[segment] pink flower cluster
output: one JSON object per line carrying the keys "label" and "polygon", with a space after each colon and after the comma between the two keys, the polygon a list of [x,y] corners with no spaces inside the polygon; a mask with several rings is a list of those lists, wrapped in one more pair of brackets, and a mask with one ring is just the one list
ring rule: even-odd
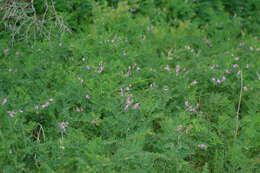
{"label": "pink flower cluster", "polygon": [[53,103],[53,99],[52,98],[50,99],[45,103],[42,105],[40,106],[43,108],[47,108],[52,101]]}
{"label": "pink flower cluster", "polygon": [[[181,66],[180,65],[176,65],[175,68],[176,76],[178,76],[180,72],[181,68]],[[164,68],[166,71],[171,71],[171,69],[170,65],[167,64]]]}
{"label": "pink flower cluster", "polygon": [[126,100],[126,104],[124,108],[124,111],[128,111],[131,106],[132,108],[133,109],[138,109],[140,105],[140,103],[133,103],[132,98],[132,96],[128,96]]}
{"label": "pink flower cluster", "polygon": [[191,105],[188,101],[185,101],[184,104],[187,108],[188,111],[193,113],[197,112],[198,107],[199,109],[199,104],[195,104],[197,105],[195,107]]}
{"label": "pink flower cluster", "polygon": [[23,110],[20,110],[16,111],[7,111],[8,116],[11,118],[15,117],[15,116],[18,112],[21,113],[23,112]]}
{"label": "pink flower cluster", "polygon": [[176,76],[178,76],[181,69],[181,66],[180,65],[176,65],[175,72],[176,72]]}
{"label": "pink flower cluster", "polygon": [[42,108],[47,108],[48,107],[50,103],[54,101],[51,97],[48,101],[41,105],[40,106],[36,105],[34,108],[37,110],[41,108],[44,109]]}
{"label": "pink flower cluster", "polygon": [[211,78],[211,82],[212,81],[217,84],[220,84],[226,80],[226,77],[224,75],[221,79],[217,79],[214,77]]}
{"label": "pink flower cluster", "polygon": [[167,71],[170,71],[171,69],[172,68],[168,65],[167,65],[163,68]]}
{"label": "pink flower cluster", "polygon": [[62,122],[58,123],[58,128],[63,132],[65,132],[66,128],[69,124],[68,122]]}

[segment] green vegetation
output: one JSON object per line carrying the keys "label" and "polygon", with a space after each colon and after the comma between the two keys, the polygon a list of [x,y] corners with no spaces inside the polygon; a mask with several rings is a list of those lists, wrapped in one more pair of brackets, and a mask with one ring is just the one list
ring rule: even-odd
{"label": "green vegetation", "polygon": [[0,94],[0,173],[26,172],[91,173],[227,173],[256,173],[260,171],[260,17],[260,0],[95,0],[42,0],[36,1],[0,0]]}

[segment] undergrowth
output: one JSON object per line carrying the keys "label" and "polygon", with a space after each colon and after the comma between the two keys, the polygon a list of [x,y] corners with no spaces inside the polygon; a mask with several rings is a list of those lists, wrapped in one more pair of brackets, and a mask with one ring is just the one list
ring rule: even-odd
{"label": "undergrowth", "polygon": [[214,15],[214,19],[190,20],[196,14],[189,11],[191,3],[186,4],[187,11],[181,10],[175,13],[189,18],[175,21],[168,20],[171,13],[151,13],[160,6],[167,9],[170,1],[163,1],[155,7],[149,5],[150,9],[134,10],[153,1],[142,1],[143,4],[122,2],[118,3],[97,3],[91,12],[91,18],[86,25],[80,25],[83,31],[72,34],[64,34],[59,38],[29,42],[17,42],[12,48],[7,39],[2,39],[0,46],[0,171],[5,173],[18,172],[58,172],[63,173],[80,172],[114,173],[119,172],[149,173],[153,172],[164,173],[257,173],[260,169],[260,138],[259,134],[260,112],[260,41],[257,31],[250,33],[240,26],[242,19],[232,18],[224,12],[225,8],[218,10],[225,15]]}

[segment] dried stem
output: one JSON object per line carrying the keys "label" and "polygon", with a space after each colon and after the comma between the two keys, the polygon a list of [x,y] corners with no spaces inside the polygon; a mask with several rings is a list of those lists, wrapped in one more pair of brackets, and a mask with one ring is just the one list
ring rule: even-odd
{"label": "dried stem", "polygon": [[47,1],[49,0],[44,0],[42,5],[44,6],[44,13],[39,15],[36,10],[34,4],[34,0],[30,0],[22,2],[18,0],[4,0],[0,5],[0,24],[2,24],[6,27],[4,28],[11,33],[11,42],[13,45],[15,41],[24,40],[26,41],[40,39],[45,39],[49,40],[54,37],[53,31],[56,29],[61,33],[66,32],[70,32],[70,30],[64,23],[62,17],[57,14],[53,0]]}
{"label": "dried stem", "polygon": [[239,99],[238,106],[236,114],[236,126],[234,138],[236,138],[238,136],[239,122],[239,116],[241,104],[242,97],[243,91],[243,74],[241,70],[240,79],[240,94]]}

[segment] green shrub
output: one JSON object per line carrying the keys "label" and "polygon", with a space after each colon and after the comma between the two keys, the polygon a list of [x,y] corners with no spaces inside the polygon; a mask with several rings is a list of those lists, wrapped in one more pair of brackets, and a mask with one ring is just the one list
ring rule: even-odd
{"label": "green shrub", "polygon": [[[78,31],[50,40],[38,40],[26,42],[17,42],[12,48],[8,43],[8,39],[1,39],[0,52],[0,172],[6,173],[19,172],[80,172],[100,173],[135,172],[157,172],[198,173],[202,172],[223,173],[244,173],[259,172],[259,120],[260,94],[259,89],[260,43],[256,33],[245,32],[239,25],[244,19],[240,18],[231,18],[225,7],[218,0],[215,10],[208,1],[140,1],[122,1],[113,5],[104,1],[96,3],[92,1],[56,1],[55,11],[64,17],[65,22],[71,22],[72,29]],[[85,2],[92,13],[83,14],[77,13],[81,8]],[[35,4],[38,15],[42,14],[41,4]],[[178,3],[185,9],[184,13],[173,4]],[[207,11],[199,10],[204,2]],[[176,24],[170,22],[169,18],[176,18]],[[76,15],[80,18],[79,23],[73,19]],[[73,3],[77,10],[73,11]],[[153,12],[158,12],[156,17]]]}

